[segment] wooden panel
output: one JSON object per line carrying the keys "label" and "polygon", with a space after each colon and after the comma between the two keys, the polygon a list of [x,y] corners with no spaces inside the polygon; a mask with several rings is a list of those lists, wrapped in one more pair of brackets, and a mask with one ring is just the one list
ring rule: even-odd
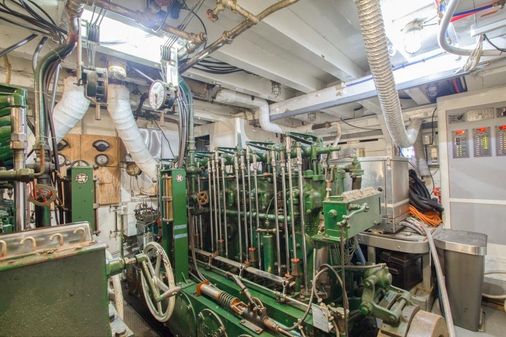
{"label": "wooden panel", "polygon": [[97,180],[98,193],[97,202],[101,205],[105,205],[116,204],[120,202],[120,188],[121,184],[120,179],[121,175],[121,171],[119,167],[100,167],[95,170],[95,176]]}
{"label": "wooden panel", "polygon": [[[122,142],[118,137],[97,135],[89,135],[69,134],[64,138],[70,145],[60,152],[71,163],[78,160],[82,160],[95,167],[94,176],[97,180],[97,198],[96,202],[100,205],[107,205],[120,203],[121,199],[120,194],[121,178],[121,171],[119,166],[122,150]],[[96,167],[95,158],[98,154],[106,154],[109,158],[109,163],[104,167]],[[98,140],[104,140],[110,144],[110,148],[102,153],[93,147],[93,143]],[[65,176],[68,166],[63,166],[61,172]]]}
{"label": "wooden panel", "polygon": [[[106,154],[109,158],[109,162],[106,166],[113,167],[117,167],[119,164],[119,156],[120,150],[119,141],[118,137],[107,136],[91,135],[82,135],[80,140],[81,144],[81,159],[87,161],[91,165],[95,165],[95,157],[100,154]],[[103,140],[110,144],[110,148],[103,152],[99,152],[93,147],[93,143],[98,140]]]}

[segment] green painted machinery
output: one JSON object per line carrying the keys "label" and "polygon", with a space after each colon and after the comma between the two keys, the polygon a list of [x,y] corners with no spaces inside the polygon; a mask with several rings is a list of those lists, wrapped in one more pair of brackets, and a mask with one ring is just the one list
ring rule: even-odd
{"label": "green painted machinery", "polygon": [[[387,266],[380,264],[367,264],[353,236],[378,224],[380,220],[379,191],[361,188],[362,169],[356,159],[344,166],[331,165],[329,159],[340,149],[326,145],[318,138],[301,134],[288,134],[281,143],[251,142],[244,148],[217,148],[214,152],[192,153],[186,165],[187,169],[161,168],[160,173],[160,229],[163,252],[168,255],[160,260],[151,259],[155,276],[174,281],[157,289],[157,280],[153,292],[143,283],[144,292],[156,300],[147,304],[155,317],[166,324],[177,337],[270,336],[375,336],[387,331],[389,336],[410,337],[410,323],[419,311],[407,291],[393,287]],[[352,190],[344,191],[345,179],[351,179]],[[377,328],[375,318],[383,319],[383,325]]]}
{"label": "green painted machinery", "polygon": [[27,105],[26,101],[27,97],[27,93],[25,89],[4,85],[0,85],[0,166],[10,169],[13,168],[13,153],[11,147],[12,117],[12,113],[13,109],[26,108]]}
{"label": "green painted machinery", "polygon": [[86,221],[89,223],[92,232],[97,232],[95,209],[95,184],[93,171],[93,167],[89,166],[70,166],[67,171],[67,175],[65,181],[65,187],[66,223]]}

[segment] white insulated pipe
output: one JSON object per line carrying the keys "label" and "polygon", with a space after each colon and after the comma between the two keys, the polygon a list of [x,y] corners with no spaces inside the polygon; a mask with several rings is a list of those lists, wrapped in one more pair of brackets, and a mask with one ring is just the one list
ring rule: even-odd
{"label": "white insulated pipe", "polygon": [[256,109],[256,113],[258,117],[260,126],[264,130],[270,132],[283,134],[289,132],[307,132],[311,131],[311,127],[309,125],[296,128],[284,127],[270,121],[270,110],[269,103],[264,99],[226,89],[221,89],[217,94],[214,100],[216,102],[228,105],[237,106]]}
{"label": "white insulated pipe", "polygon": [[358,10],[360,25],[368,60],[374,82],[377,89],[378,95],[386,126],[392,139],[396,145],[403,147],[408,147],[415,143],[422,120],[413,120],[407,131],[405,127],[399,97],[396,88],[392,68],[389,57],[387,43],[387,39],[379,0],[355,0]]}
{"label": "white insulated pipe", "polygon": [[137,165],[150,179],[155,180],[157,177],[157,163],[148,150],[140,133],[132,112],[129,97],[129,91],[124,85],[114,84],[108,84],[108,102],[107,109],[109,114],[112,119],[119,136],[122,140],[129,154]]}
{"label": "white insulated pipe", "polygon": [[62,96],[58,103],[54,106],[53,115],[57,144],[72,128],[74,128],[83,117],[89,108],[90,102],[84,95],[84,87],[77,85],[77,77],[70,76],[64,79],[64,87]]}

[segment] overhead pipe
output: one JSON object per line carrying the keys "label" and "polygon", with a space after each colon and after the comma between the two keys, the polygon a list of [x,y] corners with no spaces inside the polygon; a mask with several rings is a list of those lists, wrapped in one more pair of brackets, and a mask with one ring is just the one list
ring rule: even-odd
{"label": "overhead pipe", "polygon": [[62,97],[55,106],[53,112],[53,116],[55,124],[56,142],[58,142],[73,128],[74,128],[83,117],[89,108],[90,102],[84,95],[84,87],[77,84],[78,81],[76,77],[71,76],[64,79],[64,88]]}
{"label": "overhead pipe", "polygon": [[226,44],[230,44],[236,37],[273,13],[299,1],[297,0],[281,0],[268,7],[256,16],[256,20],[246,19],[229,31],[225,31],[219,38],[195,55],[190,59],[179,67],[179,70],[181,74],[192,67],[201,60],[214,52]]}
{"label": "overhead pipe", "polygon": [[133,115],[129,99],[129,91],[124,85],[116,84],[108,84],[108,102],[107,109],[112,119],[119,136],[122,140],[127,150],[136,164],[150,179],[155,180],[157,177],[157,163],[148,150],[141,135]]}
{"label": "overhead pipe", "polygon": [[282,134],[289,132],[307,132],[311,131],[311,126],[304,126],[296,128],[281,126],[270,121],[270,110],[268,102],[264,99],[226,89],[221,89],[216,95],[214,101],[223,104],[256,109],[256,115],[258,116],[260,127],[264,130],[270,132]]}
{"label": "overhead pipe", "polygon": [[400,101],[396,88],[392,68],[389,57],[386,34],[379,0],[355,0],[358,10],[360,25],[371,73],[376,87],[382,111],[386,126],[391,137],[395,144],[402,147],[410,147],[416,140],[421,123],[421,120],[413,120],[409,128],[406,130],[404,123]]}
{"label": "overhead pipe", "polygon": [[[65,7],[68,18],[68,30],[66,42],[61,46],[50,52],[37,64],[34,75],[35,113],[34,112],[36,146],[39,148],[39,151],[44,151],[47,145],[47,125],[45,107],[45,94],[43,91],[45,77],[57,61],[58,63],[71,53],[76,46],[79,36],[80,17],[84,7],[83,2],[78,0],[68,0]],[[44,170],[43,163],[41,161],[41,170]]]}
{"label": "overhead pipe", "polygon": [[[446,11],[441,21],[438,37],[438,42],[441,48],[447,52],[458,55],[464,56],[468,56],[472,54],[475,50],[460,48],[449,44],[446,38],[447,30],[456,9],[460,5],[460,0],[450,0],[446,7]],[[481,56],[500,56],[503,52],[493,49],[495,50],[482,50],[480,53]]]}
{"label": "overhead pipe", "polygon": [[[147,27],[160,20],[156,14],[148,11],[136,11],[112,2],[109,0],[87,0],[86,3],[89,7],[94,5],[109,11],[131,19]],[[161,30],[171,34],[175,35],[192,43],[197,47],[207,41],[207,37],[204,32],[196,33],[191,33],[183,31],[166,23],[162,23]]]}

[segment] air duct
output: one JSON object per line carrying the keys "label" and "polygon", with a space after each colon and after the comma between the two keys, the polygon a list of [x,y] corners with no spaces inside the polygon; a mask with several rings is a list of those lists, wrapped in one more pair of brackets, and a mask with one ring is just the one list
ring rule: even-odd
{"label": "air duct", "polygon": [[225,89],[221,89],[216,95],[214,101],[218,103],[229,105],[255,109],[259,120],[260,126],[263,130],[270,132],[283,134],[289,132],[311,132],[311,125],[294,128],[286,127],[270,122],[270,108],[268,102],[264,99]]}
{"label": "air duct", "polygon": [[77,78],[71,76],[64,79],[64,87],[63,94],[61,98],[54,108],[53,117],[55,124],[56,141],[58,142],[73,128],[77,125],[89,108],[90,102],[84,95],[84,87],[77,85]]}
{"label": "air duct", "polygon": [[107,109],[112,119],[119,136],[122,140],[127,150],[136,164],[150,179],[155,180],[157,176],[157,163],[150,153],[146,146],[138,128],[132,112],[129,97],[129,91],[124,85],[114,84],[109,84],[108,89],[108,104]]}
{"label": "air duct", "polygon": [[388,52],[387,41],[380,4],[380,0],[355,0],[358,10],[360,25],[366,51],[368,61],[377,91],[386,126],[392,139],[396,145],[403,147],[410,147],[416,140],[421,122],[414,120],[407,131],[405,127],[399,98],[396,87]]}

